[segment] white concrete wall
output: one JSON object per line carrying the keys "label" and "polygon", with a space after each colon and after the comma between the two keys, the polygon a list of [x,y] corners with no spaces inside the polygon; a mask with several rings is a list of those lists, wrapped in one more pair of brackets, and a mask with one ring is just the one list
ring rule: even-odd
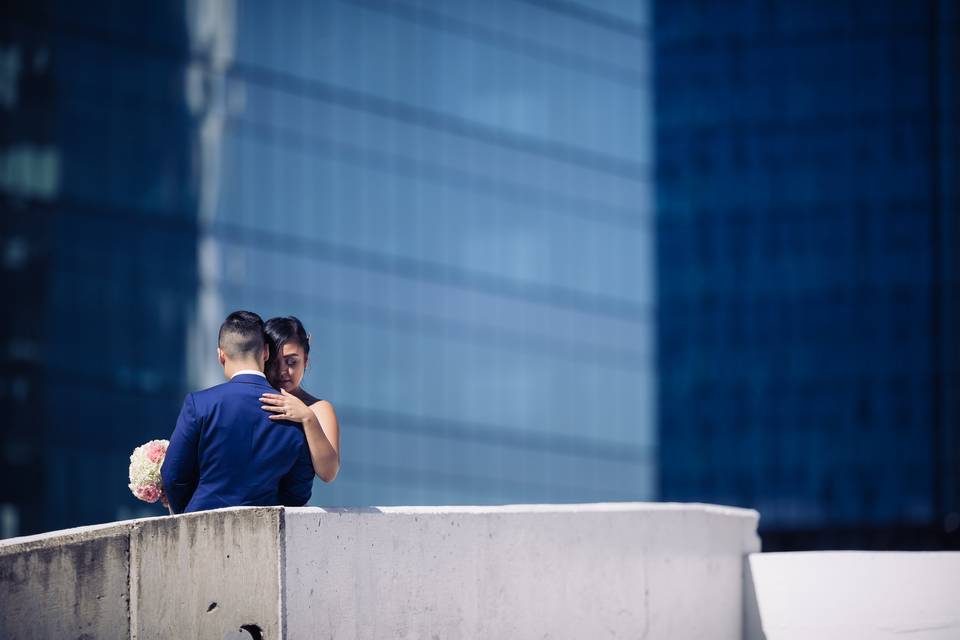
{"label": "white concrete wall", "polygon": [[79,528],[42,535],[10,539],[0,542],[0,637],[5,638],[46,640],[52,638],[129,639],[129,605],[128,574],[129,542],[128,527],[120,524]]}
{"label": "white concrete wall", "polygon": [[220,638],[246,624],[256,624],[268,638],[282,637],[279,601],[282,508],[240,508],[122,522],[0,541],[0,639],[97,638]]}
{"label": "white concrete wall", "polygon": [[618,503],[614,504],[483,507],[409,507],[336,510],[264,508],[229,509],[117,523],[0,541],[0,638],[236,638],[241,625],[256,625],[266,638],[586,638],[615,637],[740,639],[743,557],[758,548],[756,512],[703,505]]}
{"label": "white concrete wall", "polygon": [[586,505],[542,505],[494,507],[406,507],[337,511],[308,508],[286,510],[286,587],[284,593],[288,639],[312,638],[587,638],[740,639],[742,635],[742,573],[746,554],[759,550],[756,511],[700,505],[615,503]]}
{"label": "white concrete wall", "polygon": [[960,552],[920,553],[839,551],[834,552],[774,553],[750,555],[748,565],[756,596],[756,609],[747,640],[877,640],[909,638],[913,640],[957,640],[960,636]]}
{"label": "white concrete wall", "polygon": [[130,530],[130,638],[146,640],[157,638],[223,638],[228,631],[237,631],[244,625],[255,625],[268,638],[281,638],[280,601],[280,575],[282,508],[247,508],[210,511],[138,522]]}

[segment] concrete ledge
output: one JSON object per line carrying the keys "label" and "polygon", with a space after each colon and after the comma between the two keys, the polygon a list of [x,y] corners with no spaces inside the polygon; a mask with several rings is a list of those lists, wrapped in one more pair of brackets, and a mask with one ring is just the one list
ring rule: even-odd
{"label": "concrete ledge", "polygon": [[129,527],[121,524],[82,528],[7,541],[0,546],[0,633],[1,637],[45,640],[51,638],[129,638]]}
{"label": "concrete ledge", "polygon": [[88,638],[221,637],[237,633],[242,625],[255,625],[265,638],[468,637],[598,637],[741,638],[744,556],[759,549],[756,511],[705,505],[616,503],[581,505],[514,505],[499,507],[406,507],[339,509],[238,508],[116,523],[0,542],[0,620],[5,638],[83,637]]}
{"label": "concrete ledge", "polygon": [[748,624],[750,640],[796,640],[814,638],[821,640],[879,640],[908,637],[914,640],[944,640],[960,638],[960,552],[874,552],[841,551],[837,552],[816,552],[753,554],[748,559],[749,577],[752,581],[756,596],[755,610],[747,612],[755,620]]}
{"label": "concrete ledge", "polygon": [[282,638],[279,609],[282,508],[237,508],[113,523],[0,541],[0,638],[153,638],[164,636],[183,638],[220,638],[246,624],[255,625],[269,638]]}
{"label": "concrete ledge", "polygon": [[742,571],[744,555],[759,549],[755,511],[700,505],[617,503],[582,505],[514,505],[502,507],[398,507],[359,511],[350,510],[286,509],[286,619],[290,638],[326,637],[347,638],[393,637],[416,638],[544,638],[646,637],[650,638],[742,638]]}
{"label": "concrete ledge", "polygon": [[226,631],[236,631],[246,624],[258,628],[265,638],[281,638],[281,624],[279,603],[282,532],[282,508],[247,508],[215,510],[138,522],[130,528],[130,637],[136,639],[156,639],[160,630],[165,638],[223,638]]}

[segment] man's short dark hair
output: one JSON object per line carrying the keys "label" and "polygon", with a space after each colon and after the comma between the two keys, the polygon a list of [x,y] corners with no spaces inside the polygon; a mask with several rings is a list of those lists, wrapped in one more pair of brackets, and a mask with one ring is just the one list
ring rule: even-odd
{"label": "man's short dark hair", "polygon": [[247,311],[235,311],[229,315],[220,327],[218,341],[220,349],[232,360],[238,359],[250,356],[257,358],[261,355],[265,345],[264,323],[260,316],[255,313]]}

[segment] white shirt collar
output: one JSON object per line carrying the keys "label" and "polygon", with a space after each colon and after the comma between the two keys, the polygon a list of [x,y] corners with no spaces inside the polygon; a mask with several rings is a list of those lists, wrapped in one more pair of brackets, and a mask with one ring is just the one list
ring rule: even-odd
{"label": "white shirt collar", "polygon": [[246,370],[241,370],[236,372],[231,378],[241,375],[246,374],[257,375],[265,378],[266,377],[264,373],[260,371],[256,370],[244,369]]}

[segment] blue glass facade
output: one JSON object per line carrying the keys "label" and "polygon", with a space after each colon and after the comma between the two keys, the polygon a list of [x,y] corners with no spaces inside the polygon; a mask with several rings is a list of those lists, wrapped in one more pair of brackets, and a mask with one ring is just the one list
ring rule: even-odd
{"label": "blue glass facade", "polygon": [[0,536],[160,512],[135,501],[125,487],[127,456],[135,444],[169,434],[184,393],[222,380],[214,349],[218,324],[234,308],[301,317],[314,339],[305,388],[335,404],[342,428],[343,469],[334,484],[315,484],[314,505],[485,503],[659,499],[727,503],[759,508],[765,548],[954,546],[960,529],[957,304],[958,23],[956,1],[840,3],[560,1],[556,0],[181,2],[157,6],[49,1],[9,3],[0,10],[0,252],[3,298],[0,400],[9,408],[0,451]]}
{"label": "blue glass facade", "polygon": [[642,72],[646,42],[548,8],[513,2],[416,3],[302,2],[278,8],[253,2],[236,5],[236,55],[226,74],[228,101],[240,104],[225,118],[221,190],[210,231],[218,259],[203,284],[223,310],[252,304],[267,315],[295,313],[313,334],[316,351],[306,388],[335,402],[343,425],[343,472],[335,484],[317,487],[315,501],[325,504],[478,503],[627,499],[653,497],[652,381],[648,121],[643,117],[650,95]]}
{"label": "blue glass facade", "polygon": [[[4,183],[3,199],[25,213],[4,218],[7,253],[27,245],[43,268],[20,263],[4,273],[5,291],[37,296],[3,321],[18,323],[10,334],[28,346],[5,362],[3,398],[44,410],[41,419],[24,412],[3,429],[6,460],[21,452],[22,464],[4,469],[1,502],[19,515],[21,533],[144,514],[125,488],[128,452],[145,439],[169,435],[184,392],[222,380],[214,352],[218,323],[235,308],[300,317],[314,338],[305,389],[335,403],[342,428],[343,466],[336,483],[315,485],[313,503],[326,505],[583,501],[650,499],[656,495],[655,474],[651,95],[645,4],[607,2],[590,7],[553,2],[303,2],[191,2],[149,9],[121,4],[15,3],[4,22],[2,45],[22,62],[6,71],[15,93],[4,119],[3,148],[40,144],[55,157],[47,191],[30,190],[34,176]],[[26,470],[34,472],[35,487],[21,487]],[[43,174],[31,163],[23,175]]]}
{"label": "blue glass facade", "polygon": [[[4,535],[110,520],[131,511],[125,477],[131,445],[166,432],[184,391],[185,343],[197,295],[196,189],[189,170],[195,129],[184,97],[180,61],[158,64],[153,58],[120,56],[119,43],[130,41],[146,49],[157,45],[184,52],[187,38],[183,8],[162,7],[149,17],[90,10],[75,4],[39,2],[4,6],[1,46],[3,53],[2,171],[4,319],[2,403],[11,410],[3,421],[2,522]],[[146,111],[141,104],[160,95],[168,106],[161,112]]]}
{"label": "blue glass facade", "polygon": [[663,499],[744,505],[759,509],[765,548],[958,545],[957,361],[957,129],[957,3],[850,2],[744,3],[660,2],[654,13],[656,91],[659,482]]}

